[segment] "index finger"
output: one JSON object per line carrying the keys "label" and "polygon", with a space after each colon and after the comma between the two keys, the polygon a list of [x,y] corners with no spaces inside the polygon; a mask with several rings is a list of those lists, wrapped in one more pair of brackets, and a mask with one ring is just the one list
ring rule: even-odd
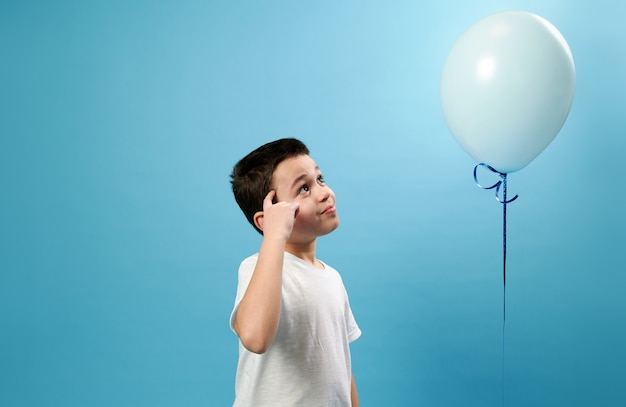
{"label": "index finger", "polygon": [[264,199],[263,204],[264,209],[273,205],[273,200],[276,194],[276,191],[274,190],[270,190],[270,191],[266,196]]}

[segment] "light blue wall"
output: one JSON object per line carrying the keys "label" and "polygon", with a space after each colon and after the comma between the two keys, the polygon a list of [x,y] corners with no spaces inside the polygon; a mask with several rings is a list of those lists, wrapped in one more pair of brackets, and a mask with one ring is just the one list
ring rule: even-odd
{"label": "light blue wall", "polygon": [[[278,137],[295,136],[306,142],[337,196],[342,227],[319,241],[319,256],[341,271],[364,336],[353,345],[354,368],[363,406],[501,406],[503,387],[507,406],[611,406],[625,403],[626,338],[623,253],[625,246],[624,184],[626,35],[622,27],[626,6],[612,0],[574,1],[232,1],[167,1],[3,2],[0,12],[0,406],[228,406],[232,401],[238,341],[228,328],[239,260],[256,251],[260,240],[236,207],[227,180],[233,164],[252,148]],[[502,333],[501,206],[472,182],[473,161],[456,145],[443,120],[438,91],[441,68],[453,41],[472,23],[491,13],[511,9],[535,12],[553,23],[569,42],[577,68],[577,90],[570,116],[554,142],[526,168],[509,176],[509,190],[521,197],[508,207],[507,325]]]}

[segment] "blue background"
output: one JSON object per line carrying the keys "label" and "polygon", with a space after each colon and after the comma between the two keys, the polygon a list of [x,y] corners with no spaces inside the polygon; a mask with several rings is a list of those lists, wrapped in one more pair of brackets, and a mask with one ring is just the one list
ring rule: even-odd
{"label": "blue background", "polygon": [[[504,399],[507,406],[613,406],[625,404],[626,335],[623,260],[626,224],[623,176],[626,50],[623,22],[626,6],[615,1],[314,1],[4,1],[0,7],[0,406],[229,406],[233,399],[238,340],[228,327],[239,261],[259,248],[260,236],[248,225],[231,195],[228,176],[235,162],[259,144],[293,135],[305,141],[337,195],[342,227],[318,242],[318,256],[341,270],[363,335],[353,346],[354,369],[363,406],[496,406]],[[484,16],[503,10],[524,10],[543,16],[560,30],[572,50],[577,70],[577,93],[568,119],[554,142],[526,168],[509,176],[509,193],[521,196],[508,206],[507,323],[502,333],[502,209],[491,193],[476,188],[471,177],[474,163],[454,141],[443,120],[439,98],[440,72],[450,47],[465,29]]]}

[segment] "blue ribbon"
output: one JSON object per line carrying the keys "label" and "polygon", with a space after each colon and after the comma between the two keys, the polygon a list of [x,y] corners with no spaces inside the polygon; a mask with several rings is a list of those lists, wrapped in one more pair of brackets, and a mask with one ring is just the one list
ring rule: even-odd
{"label": "blue ribbon", "polygon": [[[495,189],[496,200],[503,204],[503,292],[503,320],[506,321],[506,247],[507,249],[506,240],[506,219],[507,215],[506,210],[506,204],[514,201],[519,197],[516,195],[511,199],[507,201],[507,174],[498,171],[491,166],[485,163],[480,163],[474,167],[473,175],[476,185],[481,188],[487,190],[496,188]],[[479,184],[477,177],[477,171],[479,167],[483,167],[494,173],[498,174],[501,179],[493,185],[486,187]],[[500,190],[502,190],[502,200],[500,197]]]}
{"label": "blue ribbon", "polygon": [[[502,375],[503,379],[502,388],[502,404],[504,407],[504,334],[506,319],[506,236],[506,220],[507,216],[506,209],[506,204],[514,201],[518,198],[518,194],[509,200],[507,200],[507,174],[498,171],[491,166],[485,163],[480,163],[474,167],[473,175],[476,185],[481,188],[487,190],[495,188],[495,195],[497,201],[503,204],[503,314],[502,351],[503,355],[502,364]],[[490,171],[499,175],[501,179],[494,184],[488,187],[484,187],[478,182],[477,175],[478,167],[484,167]],[[500,197],[500,190],[502,190],[502,200]]]}
{"label": "blue ribbon", "polygon": [[[519,197],[516,194],[511,200],[507,200],[506,196],[507,192],[507,173],[501,173],[491,166],[485,163],[480,163],[474,167],[473,174],[474,180],[477,186],[483,189],[487,190],[495,188],[496,189],[495,193],[497,201],[503,204],[509,203],[514,201]],[[478,182],[477,175],[477,171],[478,167],[484,167],[500,176],[501,180],[492,185],[488,187],[483,186]],[[501,186],[503,191],[503,199],[500,199],[500,194]]]}

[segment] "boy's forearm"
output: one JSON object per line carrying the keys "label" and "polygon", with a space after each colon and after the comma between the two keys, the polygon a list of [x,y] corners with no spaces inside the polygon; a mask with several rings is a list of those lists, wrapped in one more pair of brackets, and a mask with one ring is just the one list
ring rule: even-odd
{"label": "boy's forearm", "polygon": [[355,382],[354,376],[352,373],[351,382],[351,403],[352,407],[359,407],[359,403],[357,390]]}
{"label": "boy's forearm", "polygon": [[282,271],[284,256],[284,244],[279,240],[264,239],[261,246],[256,266],[247,289],[239,305],[235,319],[235,329],[244,347],[255,353],[264,353],[273,341],[277,330],[280,318],[282,287]]}

